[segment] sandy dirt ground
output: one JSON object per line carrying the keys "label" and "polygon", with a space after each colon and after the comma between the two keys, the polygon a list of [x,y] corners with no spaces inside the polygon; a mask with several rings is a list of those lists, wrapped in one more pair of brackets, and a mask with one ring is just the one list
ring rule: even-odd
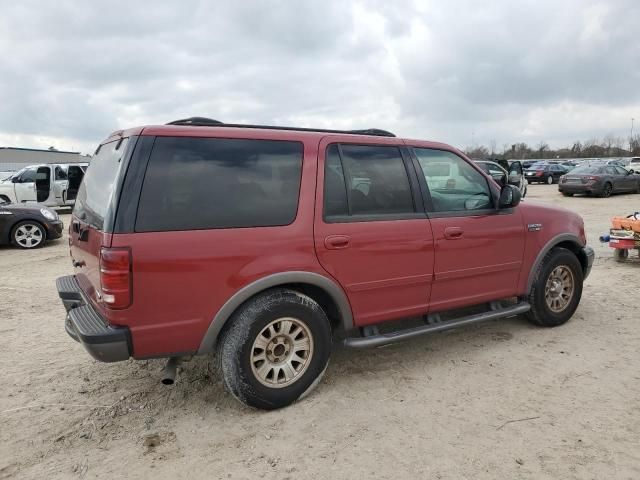
{"label": "sandy dirt ground", "polygon": [[[636,479],[640,478],[640,261],[615,263],[610,249],[597,243],[598,235],[609,230],[610,216],[640,210],[640,195],[617,196],[607,199],[560,197],[556,186],[530,185],[528,199],[563,205],[584,215],[590,243],[598,254],[577,313],[567,325],[554,329],[535,328],[520,318],[489,322],[370,351],[351,351],[336,347],[327,373],[317,389],[306,399],[281,411],[263,412],[243,407],[223,390],[220,379],[209,371],[206,358],[196,358],[183,367],[177,384],[171,387],[160,385],[161,361],[98,363],[64,333],[63,321],[65,313],[55,291],[54,278],[71,272],[66,238],[31,253],[0,246],[0,478],[53,479],[88,478],[335,479],[378,478],[499,479]],[[152,435],[155,446],[144,446],[145,436]]]}

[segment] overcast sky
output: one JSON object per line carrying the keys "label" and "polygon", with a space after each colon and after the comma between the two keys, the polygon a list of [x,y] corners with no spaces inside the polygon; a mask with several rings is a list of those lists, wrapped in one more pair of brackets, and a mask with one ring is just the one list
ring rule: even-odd
{"label": "overcast sky", "polygon": [[112,130],[138,125],[163,123],[188,116],[208,116],[222,121],[337,128],[382,127],[402,136],[443,141],[462,148],[494,140],[498,148],[522,140],[534,145],[544,140],[554,147],[611,133],[628,138],[633,116],[640,127],[640,0],[581,1],[577,0],[406,1],[255,1],[215,2],[182,0],[178,2],[0,1],[0,146],[45,147],[91,151]]}

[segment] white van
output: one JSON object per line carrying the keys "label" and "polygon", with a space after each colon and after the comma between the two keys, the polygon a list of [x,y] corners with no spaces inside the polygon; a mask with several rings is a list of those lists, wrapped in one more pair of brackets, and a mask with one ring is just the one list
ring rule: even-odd
{"label": "white van", "polygon": [[640,157],[634,157],[629,161],[631,162],[627,165],[627,169],[631,169],[638,173],[639,171],[640,173]]}
{"label": "white van", "polygon": [[0,200],[8,201],[12,203],[40,203],[47,206],[56,208],[69,207],[74,205],[78,190],[89,163],[71,163],[69,164],[45,164],[28,166],[17,172],[5,178],[0,178]]}

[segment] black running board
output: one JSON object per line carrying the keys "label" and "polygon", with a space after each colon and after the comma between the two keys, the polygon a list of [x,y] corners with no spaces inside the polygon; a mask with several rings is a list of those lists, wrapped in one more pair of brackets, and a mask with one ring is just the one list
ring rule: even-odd
{"label": "black running board", "polygon": [[344,346],[351,348],[368,348],[381,346],[405,340],[422,335],[438,332],[466,325],[484,321],[514,316],[525,313],[531,309],[529,303],[522,302],[512,306],[493,309],[489,311],[452,320],[444,321],[407,329],[381,334],[376,334],[359,337],[349,337],[344,340]]}

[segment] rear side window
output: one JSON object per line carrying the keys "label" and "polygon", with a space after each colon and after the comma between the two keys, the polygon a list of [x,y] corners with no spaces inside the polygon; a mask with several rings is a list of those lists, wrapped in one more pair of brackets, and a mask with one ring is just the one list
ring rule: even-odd
{"label": "rear side window", "polygon": [[55,169],[55,180],[67,180],[67,171],[61,167],[57,166]]}
{"label": "rear side window", "polygon": [[112,195],[115,189],[115,183],[121,164],[121,159],[125,152],[129,139],[125,138],[101,145],[92,158],[79,190],[74,209],[74,214],[97,229],[102,230],[106,213],[111,201]]}
{"label": "rear side window", "polygon": [[407,173],[401,153],[396,146],[334,145],[328,146],[325,162],[324,218],[340,221],[337,217],[382,216],[395,216],[415,213],[413,198]]}
{"label": "rear side window", "polygon": [[172,137],[158,137],[155,142],[146,172],[141,193],[135,228],[137,232],[272,226],[279,226],[291,224],[296,217],[302,166],[303,146],[300,142],[260,140]]}

